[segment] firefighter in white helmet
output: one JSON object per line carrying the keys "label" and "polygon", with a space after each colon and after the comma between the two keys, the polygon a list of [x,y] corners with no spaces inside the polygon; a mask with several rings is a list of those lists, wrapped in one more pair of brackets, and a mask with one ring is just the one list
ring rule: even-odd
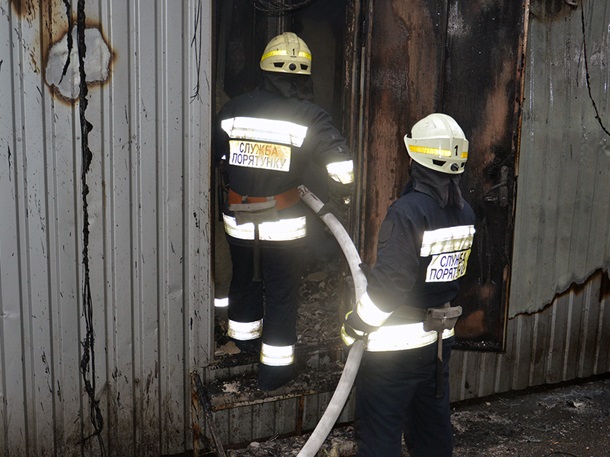
{"label": "firefighter in white helmet", "polygon": [[345,215],[345,206],[353,186],[353,171],[352,154],[344,138],[333,125],[329,114],[313,102],[312,55],[306,43],[294,33],[286,32],[270,40],[259,61],[263,76],[261,87],[231,100],[220,111],[215,154],[217,160],[223,163],[229,183],[228,201],[223,215],[225,228],[230,247],[233,269],[228,301],[228,333],[240,349],[249,352],[260,352],[259,389],[273,390],[288,382],[294,375],[294,348],[296,341],[297,298],[303,263],[305,237],[307,232],[305,208],[300,201],[297,186],[303,183],[303,175],[308,166],[323,171],[329,184],[329,192],[333,197],[331,207]]}
{"label": "firefighter in white helmet", "polygon": [[367,291],[358,301],[356,309],[347,315],[342,330],[342,337],[348,346],[357,338],[366,338],[367,346],[356,382],[356,415],[355,426],[359,457],[401,457],[403,435],[412,457],[448,457],[452,455],[452,434],[449,403],[448,365],[454,337],[454,326],[461,312],[461,307],[450,305],[458,293],[458,281],[466,272],[474,234],[475,214],[461,194],[459,181],[468,157],[468,143],[462,130],[454,119],[444,114],[434,113],[417,122],[404,140],[410,159],[410,178],[400,198],[390,206],[379,232],[376,264],[370,269],[365,267],[368,280]]}

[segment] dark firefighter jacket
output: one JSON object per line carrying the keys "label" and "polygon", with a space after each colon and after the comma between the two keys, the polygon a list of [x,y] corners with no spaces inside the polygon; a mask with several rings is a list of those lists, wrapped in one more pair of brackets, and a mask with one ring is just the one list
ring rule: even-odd
{"label": "dark firefighter jacket", "polygon": [[[272,74],[265,75],[266,81],[260,88],[235,98],[226,103],[219,115],[219,124],[215,145],[215,157],[217,161],[224,158],[231,188],[240,195],[264,197],[283,193],[302,184],[302,175],[311,162],[324,169],[330,163],[351,161],[351,152],[339,131],[333,126],[331,116],[323,109],[307,99],[299,98],[301,92],[291,89],[291,83],[299,76]],[[229,130],[234,123],[228,121],[239,118],[255,119],[263,133],[247,138],[250,131]],[[266,128],[283,135],[267,135]],[[288,132],[296,126],[296,132]]]}
{"label": "dark firefighter jacket", "polygon": [[[367,293],[378,308],[385,312],[392,312],[403,306],[419,308],[429,308],[438,307],[452,300],[457,296],[459,287],[457,280],[465,271],[474,232],[475,215],[470,206],[464,201],[462,206],[440,207],[437,197],[415,190],[411,181],[403,191],[403,195],[390,206],[380,230],[378,244],[377,261],[369,276]],[[461,231],[466,241],[453,247],[449,244],[439,245],[439,238]],[[430,248],[430,243],[437,243],[435,247]],[[425,234],[432,235],[424,241]]]}

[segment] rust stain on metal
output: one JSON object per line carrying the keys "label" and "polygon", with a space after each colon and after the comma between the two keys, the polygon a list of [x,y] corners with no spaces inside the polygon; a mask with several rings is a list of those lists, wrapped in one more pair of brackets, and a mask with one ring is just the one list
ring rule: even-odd
{"label": "rust stain on metal", "polygon": [[377,233],[388,206],[399,194],[408,177],[407,156],[402,139],[414,122],[431,112],[439,111],[452,115],[464,129],[471,143],[468,171],[462,179],[465,195],[477,213],[477,239],[462,292],[465,309],[463,326],[468,328],[467,334],[477,334],[496,341],[501,341],[505,321],[507,277],[505,268],[510,262],[512,236],[515,160],[517,154],[523,51],[524,2],[490,2],[486,0],[473,0],[469,2],[421,0],[406,2],[394,0],[375,3],[370,21],[372,29],[367,43],[370,54],[370,73],[365,89],[367,95],[364,113],[369,116],[365,129],[362,163],[365,190],[360,208],[365,217],[360,218],[361,251],[365,262],[374,263]]}
{"label": "rust stain on metal", "polygon": [[8,0],[15,13],[16,14],[21,17],[33,16],[35,11],[38,7],[38,3],[33,0]]}
{"label": "rust stain on metal", "polygon": [[[48,0],[44,1],[22,0],[11,0],[10,4],[15,15],[33,25],[40,27],[40,33],[36,34],[33,42],[22,43],[29,54],[32,71],[43,75],[43,79],[47,81],[47,68],[49,61],[51,49],[63,40],[69,31],[71,22],[74,31],[77,24],[74,12],[70,10],[70,6],[66,7],[64,0]],[[110,55],[108,67],[102,72],[107,75],[103,78],[95,78],[87,83],[91,86],[99,86],[105,84],[109,81],[113,66],[117,59],[117,53],[109,47],[109,41],[105,35],[101,23],[93,18],[87,18],[85,24],[87,29],[96,29],[100,36]],[[58,100],[71,106],[76,100],[66,96],[60,92],[56,86],[47,83],[50,90]],[[74,40],[72,49],[76,49],[76,44]]]}
{"label": "rust stain on metal", "polygon": [[488,330],[488,326],[486,322],[486,312],[483,310],[478,310],[466,316],[459,319],[455,327],[455,331],[466,338],[475,338],[487,332]]}
{"label": "rust stain on metal", "polygon": [[[394,0],[390,2],[377,2],[373,12],[370,41],[371,54],[368,87],[368,132],[362,160],[366,178],[365,189],[370,190],[363,196],[362,211],[367,216],[362,219],[360,231],[364,239],[363,259],[374,264],[377,232],[389,204],[399,196],[408,176],[407,167],[408,159],[402,139],[417,119],[432,111],[440,95],[438,80],[442,67],[442,54],[445,32],[443,28],[443,12],[434,12],[422,1],[406,2]],[[442,13],[440,22],[436,13]]]}
{"label": "rust stain on metal", "polygon": [[[110,47],[108,39],[104,34],[101,24],[89,18],[86,22],[86,31],[96,30],[100,37],[110,56],[107,67],[98,72],[106,76],[96,76],[86,81],[89,87],[101,86],[109,82],[112,72],[113,66],[117,59],[117,53]],[[66,26],[57,39],[44,48],[43,57],[43,76],[50,90],[58,100],[70,105],[74,104],[78,98],[71,98],[62,93],[56,85],[49,84],[47,80],[47,71],[49,63],[50,55],[51,50],[63,40],[68,32],[70,31],[66,20]],[[76,49],[76,41],[73,41],[73,49]],[[73,30],[75,30],[76,22],[74,22]],[[91,72],[86,76],[91,77]]]}

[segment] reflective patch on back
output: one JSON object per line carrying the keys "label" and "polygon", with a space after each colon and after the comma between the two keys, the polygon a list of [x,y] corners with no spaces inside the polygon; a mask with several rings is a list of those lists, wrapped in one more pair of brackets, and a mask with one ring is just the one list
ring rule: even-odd
{"label": "reflective patch on back", "polygon": [[230,140],[230,153],[229,164],[237,166],[280,171],[287,172],[290,170],[291,151],[291,146],[280,145],[268,143],[242,140]]}
{"label": "reflective patch on back", "polygon": [[420,257],[432,257],[427,268],[426,278],[426,282],[447,282],[456,280],[465,275],[468,261],[471,251],[475,229],[473,225],[464,225],[443,228],[431,231],[426,231],[425,230],[420,251]]}
{"label": "reflective patch on back", "polygon": [[436,255],[433,255],[430,263],[427,269],[426,282],[444,282],[453,281],[465,275],[467,268],[467,264],[471,249],[467,250]]}

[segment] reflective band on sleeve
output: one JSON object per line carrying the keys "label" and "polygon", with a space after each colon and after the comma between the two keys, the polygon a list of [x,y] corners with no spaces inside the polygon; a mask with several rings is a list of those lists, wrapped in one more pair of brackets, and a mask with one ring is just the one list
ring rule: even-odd
{"label": "reflective band on sleeve", "polygon": [[263,320],[259,320],[251,322],[240,322],[234,321],[229,319],[228,324],[228,330],[227,332],[228,336],[237,340],[244,341],[255,339],[261,337],[262,333],[262,326]]}
{"label": "reflective band on sleeve", "polygon": [[[264,222],[259,225],[259,240],[268,241],[287,241],[299,239],[306,236],[306,216],[296,218],[284,219],[273,222]],[[223,214],[224,224],[226,233],[235,238],[246,240],[254,240],[254,223],[247,223],[238,225],[234,217]]]}
{"label": "reflective band on sleeve", "polygon": [[[367,350],[373,352],[404,350],[419,348],[435,343],[437,340],[437,333],[434,331],[426,332],[423,328],[423,322],[390,326],[383,326],[368,335]],[[442,338],[445,339],[454,335],[454,329],[443,331]]]}
{"label": "reflective band on sleeve", "polygon": [[223,308],[228,306],[228,297],[224,297],[226,298],[215,298],[214,301],[214,306],[217,308]]}
{"label": "reflective band on sleeve", "polygon": [[471,248],[475,231],[473,224],[453,227],[443,228],[431,231],[425,231],[420,252],[420,257],[427,257],[431,255],[467,250]]}
{"label": "reflective band on sleeve", "polygon": [[291,365],[294,361],[294,345],[284,346],[274,346],[263,343],[261,349],[261,354],[260,359],[261,363],[271,366],[284,366]]}
{"label": "reflective band on sleeve", "polygon": [[286,121],[247,117],[236,117],[221,121],[221,128],[228,134],[231,139],[243,139],[257,141],[278,143],[300,147],[305,139],[308,127]]}
{"label": "reflective band on sleeve", "polygon": [[327,171],[330,177],[334,180],[343,184],[349,184],[354,182],[353,163],[352,159],[347,161],[336,162],[326,165]]}
{"label": "reflective band on sleeve", "polygon": [[377,327],[382,325],[392,313],[385,312],[379,309],[371,299],[366,291],[359,300],[357,304],[357,314],[365,323],[374,327]]}

